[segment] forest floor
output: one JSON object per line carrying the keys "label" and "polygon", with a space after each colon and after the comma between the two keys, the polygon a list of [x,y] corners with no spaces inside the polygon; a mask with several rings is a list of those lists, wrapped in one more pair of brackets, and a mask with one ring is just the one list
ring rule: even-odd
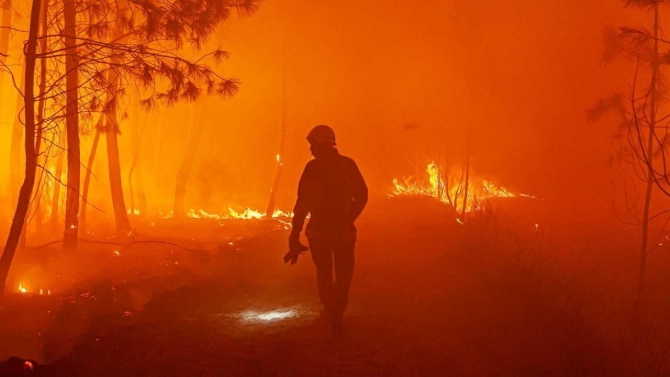
{"label": "forest floor", "polygon": [[150,225],[137,219],[135,242],[129,248],[107,243],[84,243],[78,256],[61,256],[57,246],[28,250],[15,262],[14,275],[29,291],[9,295],[0,307],[0,360],[0,375],[83,376],[579,376],[670,376],[670,295],[668,253],[657,253],[649,279],[649,294],[641,310],[633,311],[637,263],[632,240],[617,232],[594,232],[555,237],[560,227],[550,230],[523,216],[481,215],[462,225],[431,202],[395,200],[371,206],[360,220],[354,279],[346,320],[347,337],[335,340],[316,320],[320,311],[312,260],[306,253],[293,268],[282,263],[288,232],[280,221],[255,221],[163,220]]}

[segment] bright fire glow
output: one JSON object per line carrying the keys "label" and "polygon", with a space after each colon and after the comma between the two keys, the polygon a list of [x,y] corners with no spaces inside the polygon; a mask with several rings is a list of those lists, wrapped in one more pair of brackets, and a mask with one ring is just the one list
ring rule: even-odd
{"label": "bright fire glow", "polygon": [[[186,214],[188,218],[197,219],[217,220],[234,219],[242,219],[246,220],[266,218],[265,213],[249,207],[240,211],[235,210],[229,207],[227,213],[214,213],[206,211],[202,209],[196,209],[192,208],[188,210]],[[271,218],[278,218],[293,217],[293,212],[285,212],[281,210],[274,210]],[[157,211],[159,219],[169,219],[174,217],[174,211],[165,212],[159,210]],[[135,214],[139,215],[139,211],[136,209]],[[153,226],[156,224],[152,222],[151,225]]]}
{"label": "bright fire glow", "polygon": [[24,287],[23,287],[21,283],[20,282],[18,289],[20,293],[25,294],[29,291]]}
{"label": "bright fire glow", "polygon": [[[462,211],[465,201],[465,212],[471,212],[481,209],[482,203],[491,198],[512,198],[518,196],[502,186],[498,186],[487,180],[470,178],[467,190],[467,198],[464,202],[465,192],[465,179],[462,171],[446,174],[446,179],[444,173],[436,163],[431,163],[425,168],[428,175],[428,183],[418,181],[413,177],[406,177],[401,181],[394,179],[393,182],[394,188],[392,196],[409,195],[418,195],[435,197],[443,203],[451,205],[459,212]],[[533,198],[533,196],[522,194],[518,194],[522,197]],[[474,173],[470,172],[470,177],[475,177]]]}
{"label": "bright fire glow", "polygon": [[[237,211],[231,208],[228,208],[228,214],[221,214],[209,213],[203,210],[190,209],[187,214],[188,218],[201,219],[221,220],[224,219],[242,219],[246,220],[266,218],[265,213],[259,211],[251,208],[247,208],[242,211]],[[275,210],[272,216],[273,218],[286,217],[291,217],[294,215],[290,212],[286,212],[279,210]]]}
{"label": "bright fire glow", "polygon": [[241,313],[241,317],[246,321],[270,321],[281,320],[298,317],[298,313],[294,310],[287,310],[283,311],[279,310],[274,310],[276,311],[264,312],[248,311]]}

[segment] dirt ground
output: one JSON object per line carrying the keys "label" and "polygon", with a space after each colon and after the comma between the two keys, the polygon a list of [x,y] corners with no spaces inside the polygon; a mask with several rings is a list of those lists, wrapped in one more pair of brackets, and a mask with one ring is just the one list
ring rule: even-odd
{"label": "dirt ground", "polygon": [[[316,321],[319,311],[313,263],[307,253],[292,268],[282,263],[288,233],[283,223],[274,221],[221,221],[187,220],[137,221],[136,243],[128,248],[108,243],[85,243],[79,256],[59,256],[58,248],[33,249],[16,261],[14,279],[24,279],[26,285],[49,284],[52,294],[11,293],[0,309],[0,359],[0,375],[85,376],[639,376],[670,375],[670,293],[664,274],[668,272],[667,259],[655,259],[661,266],[650,273],[650,295],[642,310],[632,311],[636,267],[632,240],[615,232],[557,237],[520,216],[512,218],[499,213],[481,216],[461,226],[452,215],[431,203],[412,204],[397,201],[373,205],[360,220],[350,307],[346,315],[347,337],[333,340],[328,329]],[[23,359],[33,360],[32,369]]]}

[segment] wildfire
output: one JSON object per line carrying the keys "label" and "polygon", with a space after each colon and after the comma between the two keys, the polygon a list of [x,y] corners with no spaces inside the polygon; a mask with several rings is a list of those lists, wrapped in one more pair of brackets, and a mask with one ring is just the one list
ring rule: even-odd
{"label": "wildfire", "polygon": [[212,214],[207,212],[203,210],[197,210],[191,209],[187,212],[187,216],[190,218],[199,219],[203,218],[206,219],[217,220],[221,220],[223,216],[216,214]]}
{"label": "wildfire", "polygon": [[[245,220],[266,218],[266,214],[251,208],[247,208],[242,211],[237,211],[231,208],[228,208],[228,214],[217,214],[209,213],[203,210],[190,209],[187,214],[188,217],[196,219],[210,219],[214,220],[231,219],[243,219]],[[275,210],[272,215],[272,218],[292,217],[292,213],[279,210]]]}
{"label": "wildfire", "polygon": [[[28,289],[21,284],[23,283],[19,283],[18,292],[18,293],[23,294],[25,294],[29,293]],[[44,295],[45,293],[46,292],[42,289],[39,289],[39,295]],[[51,295],[51,291],[50,289],[46,291],[47,296],[48,295]]]}
{"label": "wildfire", "polygon": [[[266,218],[265,213],[249,207],[241,211],[238,211],[229,207],[227,213],[213,213],[200,209],[191,208],[186,212],[187,217],[194,219],[220,220],[233,219],[241,219],[246,220]],[[276,219],[279,218],[289,218],[293,217],[293,213],[279,210],[275,210],[271,217]],[[158,217],[161,219],[168,219],[174,217],[174,211],[165,212],[158,210]],[[153,222],[151,226],[155,225]]]}
{"label": "wildfire", "polygon": [[430,196],[434,197],[444,204],[452,205],[458,212],[462,211],[465,205],[465,212],[471,212],[481,209],[482,203],[491,198],[512,198],[517,196],[531,198],[535,197],[525,194],[514,194],[502,186],[498,186],[487,180],[471,179],[467,184],[467,188],[462,172],[455,174],[444,173],[437,164],[433,162],[426,167],[426,172],[428,175],[428,183],[421,184],[413,177],[407,177],[403,178],[402,182],[397,179],[393,180],[394,189],[391,196],[412,195]]}

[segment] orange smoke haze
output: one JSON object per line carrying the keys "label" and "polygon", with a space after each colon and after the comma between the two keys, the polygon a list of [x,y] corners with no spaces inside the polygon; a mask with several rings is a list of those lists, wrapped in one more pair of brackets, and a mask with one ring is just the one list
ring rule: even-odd
{"label": "orange smoke haze", "polygon": [[[241,80],[240,92],[230,101],[205,96],[192,105],[182,104],[145,113],[132,102],[127,105],[128,118],[122,121],[120,143],[125,196],[128,192],[128,174],[135,160],[134,186],[145,188],[149,207],[169,213],[174,195],[175,180],[192,124],[205,128],[187,191],[186,208],[200,208],[211,213],[228,213],[228,209],[265,208],[276,165],[282,107],[282,80],[285,76],[285,102],[288,136],[283,161],[286,169],[278,195],[278,209],[291,210],[300,172],[310,157],[304,135],[316,124],[329,124],[336,130],[341,153],[355,157],[375,196],[384,197],[393,191],[393,179],[422,172],[431,160],[458,167],[465,163],[469,135],[472,168],[481,176],[507,188],[588,212],[611,209],[617,173],[607,164],[614,150],[609,138],[616,132],[614,124],[586,122],[585,111],[600,98],[626,89],[634,72],[634,63],[623,61],[602,65],[604,27],[639,23],[645,15],[613,1],[470,1],[460,0],[412,2],[388,1],[381,5],[372,1],[305,2],[290,0],[265,2],[253,17],[232,18],[209,43],[209,47],[222,47],[232,55],[218,70]],[[111,216],[104,153],[98,153],[91,190],[91,202]],[[9,150],[13,106],[3,107],[1,139],[3,150]],[[8,197],[8,162],[0,163],[3,199]],[[82,159],[87,160],[93,133],[84,129]],[[6,80],[1,100],[15,103],[15,94]],[[20,53],[20,37],[13,39],[12,59]],[[2,208],[7,218],[13,209]]]}

